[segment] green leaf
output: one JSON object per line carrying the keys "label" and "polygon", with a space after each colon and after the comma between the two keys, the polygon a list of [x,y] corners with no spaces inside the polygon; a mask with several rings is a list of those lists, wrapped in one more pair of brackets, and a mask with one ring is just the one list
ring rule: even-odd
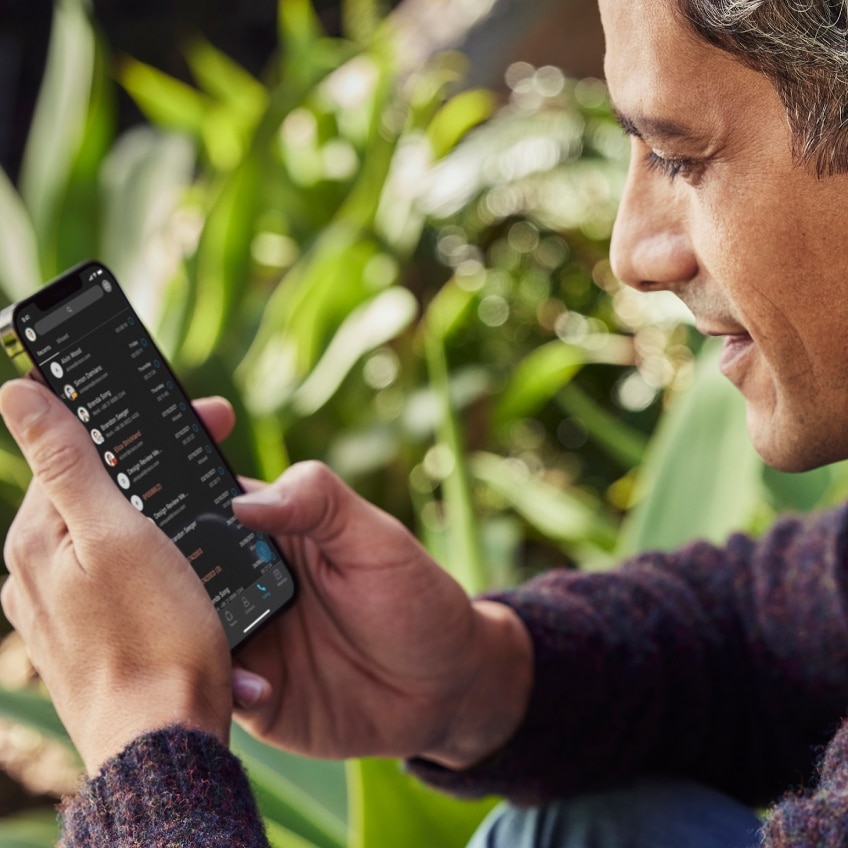
{"label": "green leaf", "polygon": [[766,465],[763,466],[763,478],[770,501],[776,511],[793,511],[806,512],[833,505],[832,492],[835,484],[840,478],[844,479],[848,470],[848,463],[842,463],[826,466],[799,474],[791,474],[780,472]]}
{"label": "green leaf", "polygon": [[119,81],[147,117],[153,122],[167,128],[184,132],[199,140],[202,136],[205,115],[211,106],[211,100],[190,86],[138,60],[126,58],[118,70]]}
{"label": "green leaf", "polygon": [[700,355],[694,383],[665,414],[648,448],[645,461],[637,477],[637,490],[643,493],[640,500],[624,521],[617,554],[627,555],[648,549],[672,550],[697,537],[721,544],[730,532],[746,528],[757,510],[762,490],[762,463],[750,442],[745,423],[745,404],[740,394],[718,371],[719,345],[708,341]]}
{"label": "green leaf", "polygon": [[427,308],[426,319],[426,331],[428,335],[443,342],[448,339],[461,328],[464,321],[476,299],[476,294],[458,285],[454,277],[442,286]]}
{"label": "green leaf", "polygon": [[341,763],[300,758],[269,747],[251,737],[239,727],[233,726],[232,748],[245,765],[261,811],[264,817],[320,848],[346,848],[346,788],[344,768]]}
{"label": "green leaf", "polygon": [[40,268],[36,235],[29,215],[20,197],[9,180],[4,171],[0,168],[0,220],[3,224],[0,228],[0,288],[7,302],[16,301],[32,293],[43,281]]}
{"label": "green leaf", "polygon": [[269,299],[252,344],[238,368],[237,377],[245,391],[250,408],[258,413],[268,413],[287,403],[299,380],[311,370],[320,355],[326,336],[343,317],[368,295],[363,280],[364,268],[376,252],[375,246],[363,238],[361,233],[346,223],[337,221],[326,227],[308,252],[290,269]]}
{"label": "green leaf", "polygon": [[8,485],[23,494],[31,479],[32,475],[29,466],[25,460],[21,458],[19,449],[4,428],[0,441],[7,443],[8,447],[4,444],[0,444],[0,481]]}
{"label": "green leaf", "polygon": [[352,820],[350,848],[399,848],[463,848],[484,818],[497,802],[493,799],[474,801],[462,801],[437,792],[402,772],[399,763],[389,760],[366,759],[349,763],[349,770],[352,798]]}
{"label": "green leaf", "polygon": [[238,300],[243,290],[243,281],[248,278],[251,261],[251,245],[255,232],[255,222],[260,199],[261,161],[258,157],[247,157],[226,181],[206,219],[196,256],[196,273],[192,295],[192,319],[181,354],[186,363],[191,366],[205,361],[220,344],[223,333],[232,322]]}
{"label": "green leaf", "polygon": [[361,44],[366,44],[371,41],[378,29],[379,24],[385,14],[385,4],[379,0],[342,0],[341,6],[342,20],[342,28],[346,36]]}
{"label": "green leaf", "polygon": [[345,319],[316,366],[293,395],[293,407],[301,418],[313,414],[331,398],[355,364],[367,353],[396,337],[413,322],[418,310],[417,300],[408,290],[394,286],[353,310]]}
{"label": "green leaf", "polygon": [[280,41],[284,52],[289,51],[300,53],[304,52],[317,40],[323,35],[323,28],[310,0],[279,0],[278,8],[279,34]]}
{"label": "green leaf", "polygon": [[0,687],[0,714],[4,719],[30,727],[62,743],[73,751],[73,746],[52,704],[46,696],[23,690],[12,690]]}
{"label": "green leaf", "polygon": [[335,67],[334,51],[325,49],[332,41],[323,37],[323,28],[310,0],[278,0],[278,21],[282,78],[288,85],[300,86],[309,80],[316,68],[331,66]]}
{"label": "green leaf", "polygon": [[472,456],[471,469],[475,478],[489,486],[545,538],[556,542],[587,567],[599,567],[609,563],[608,552],[613,548],[617,535],[617,524],[596,500],[588,496],[556,487],[517,468],[511,460],[481,452]]}
{"label": "green leaf", "polygon": [[316,843],[305,839],[299,836],[292,831],[267,818],[264,822],[267,839],[272,848],[317,848]]}
{"label": "green leaf", "polygon": [[495,423],[501,427],[508,422],[529,416],[536,412],[579,372],[588,359],[584,349],[556,340],[535,349],[516,367],[506,387],[498,399],[494,414]]}
{"label": "green leaf", "polygon": [[494,93],[479,88],[458,94],[442,106],[436,114],[427,129],[427,136],[430,142],[434,158],[438,160],[449,153],[467,134],[472,128],[487,120],[494,112],[497,102]]}
{"label": "green leaf", "polygon": [[248,72],[229,57],[204,39],[196,39],[189,47],[186,53],[187,61],[196,80],[206,93],[224,104],[243,121],[252,126],[256,123],[267,106],[268,94],[264,86]]}
{"label": "green leaf", "polygon": [[[85,130],[94,64],[94,37],[80,0],[63,0],[54,4],[54,16],[46,68],[22,163],[20,180],[21,194],[29,211],[42,253],[52,247],[58,207],[68,181]],[[48,264],[42,269],[51,274],[53,270]]]}
{"label": "green leaf", "polygon": [[12,817],[0,819],[0,844],[5,848],[53,848],[56,844],[59,837],[59,827],[56,812],[50,809],[45,809]]}
{"label": "green leaf", "polygon": [[449,370],[442,337],[436,332],[429,331],[430,317],[429,311],[425,335],[426,356],[430,385],[439,403],[439,415],[436,426],[437,443],[443,448],[450,460],[452,467],[441,483],[444,510],[447,518],[445,552],[448,558],[442,563],[470,595],[485,590],[488,580],[483,564],[481,544],[471,492],[467,462],[467,454],[460,430],[460,426],[452,400]]}

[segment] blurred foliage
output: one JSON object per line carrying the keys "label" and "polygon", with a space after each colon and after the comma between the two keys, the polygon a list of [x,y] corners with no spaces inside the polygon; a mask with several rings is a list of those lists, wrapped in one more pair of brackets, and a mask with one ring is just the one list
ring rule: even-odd
{"label": "blurred foliage", "polygon": [[[717,373],[709,345],[696,366],[698,342],[673,298],[636,294],[620,286],[608,268],[608,239],[626,168],[627,147],[597,81],[569,81],[556,68],[515,64],[507,70],[508,98],[461,88],[462,58],[447,54],[411,75],[398,75],[380,2],[348,2],[349,39],[326,38],[307,0],[279,2],[280,52],[260,81],[206,42],[185,49],[197,86],[188,86],[128,57],[110,58],[80,0],[57,1],[46,73],[17,188],[0,171],[0,300],[10,303],[77,261],[97,257],[112,267],[193,394],[216,393],[231,397],[240,418],[224,449],[243,473],[270,479],[299,458],[322,458],[371,500],[403,519],[470,592],[508,584],[549,565],[606,567],[613,556],[651,546],[672,547],[698,534],[720,542],[732,528],[760,529],[779,508],[816,508],[845,493],[846,472],[840,466],[793,478],[766,471],[746,440],[740,399]],[[386,762],[324,763],[287,756],[236,732],[234,745],[249,769],[274,846],[461,846],[492,802],[465,804],[434,795]],[[0,690],[0,716],[69,743],[49,703],[39,692]],[[0,434],[0,523],[7,526],[27,484],[28,472],[5,431]],[[0,822],[0,844],[50,845],[55,829],[37,816]],[[115,78],[137,102],[150,124],[115,135]]]}

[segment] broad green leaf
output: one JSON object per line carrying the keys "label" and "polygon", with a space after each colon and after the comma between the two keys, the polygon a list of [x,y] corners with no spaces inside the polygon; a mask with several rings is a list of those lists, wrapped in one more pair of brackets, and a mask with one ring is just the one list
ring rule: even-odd
{"label": "broad green leaf", "polygon": [[0,716],[7,720],[28,726],[62,743],[73,750],[70,740],[52,704],[47,697],[33,692],[0,688]]}
{"label": "broad green leaf", "polygon": [[29,215],[20,197],[2,169],[0,169],[0,243],[0,286],[4,301],[9,302],[19,300],[35,291],[43,281],[40,268],[36,235]]}
{"label": "broad green leaf", "polygon": [[360,232],[343,222],[335,222],[324,229],[310,249],[287,273],[269,300],[252,344],[237,371],[238,382],[246,388],[248,405],[256,412],[270,412],[288,402],[297,382],[315,366],[328,332],[367,296],[363,275],[366,264],[376,254],[376,247],[362,237]]}
{"label": "broad green leaf", "polygon": [[402,772],[398,761],[368,759],[353,762],[348,765],[351,785],[351,839],[348,848],[464,848],[483,819],[497,802],[493,799],[462,801],[437,792]]}
{"label": "broad green leaf", "polygon": [[363,355],[393,339],[411,324],[417,314],[418,306],[415,298],[408,290],[394,286],[353,310],[343,322],[316,366],[294,394],[292,402],[297,413],[303,417],[313,414],[329,401],[346,376]]}
{"label": "broad green leaf", "polygon": [[617,534],[617,524],[594,498],[572,491],[564,490],[531,475],[508,459],[482,452],[472,456],[470,466],[474,477],[490,487],[544,537],[556,542],[587,567],[598,567],[608,563],[608,553],[614,546]]}
{"label": "broad green leaf", "polygon": [[[72,166],[80,146],[86,123],[94,63],[94,37],[81,0],[63,0],[54,4],[54,15],[46,68],[22,163],[20,180],[21,194],[29,211],[42,253],[51,249],[58,207],[67,185]],[[53,273],[49,264],[41,269]]]}
{"label": "broad green leaf", "polygon": [[321,69],[327,71],[338,67],[338,41],[324,37],[323,28],[310,0],[278,0],[278,22],[282,78],[286,85],[299,87],[309,82],[316,70]]}
{"label": "broad green leaf", "polygon": [[321,848],[343,848],[346,844],[347,793],[344,768],[341,763],[307,759],[291,755],[265,745],[251,737],[240,728],[234,725],[232,737],[233,749],[246,767],[263,816]]}
{"label": "broad green leaf", "polygon": [[264,480],[275,480],[291,463],[278,419],[270,415],[253,417],[253,426],[260,477]]}
{"label": "broad green leaf", "polygon": [[427,308],[426,321],[426,332],[435,339],[445,341],[461,328],[462,324],[476,299],[475,293],[463,288],[456,283],[455,279],[451,279],[440,289]]}
{"label": "broad green leaf", "polygon": [[819,505],[824,507],[838,504],[848,499],[848,463],[843,462],[829,466],[830,473],[829,476],[831,481],[829,489],[823,500]]}
{"label": "broad green leaf", "polygon": [[211,105],[210,99],[193,88],[155,68],[132,58],[126,58],[119,69],[117,78],[145,115],[153,122],[166,128],[185,132],[198,139],[202,137],[204,118]]}
{"label": "broad green leaf", "polygon": [[272,848],[317,848],[316,843],[305,839],[279,824],[267,818],[264,822],[267,839]]}
{"label": "broad green leaf", "polygon": [[491,117],[497,104],[495,95],[490,90],[474,89],[458,94],[443,105],[435,115],[427,129],[427,136],[430,142],[434,158],[437,160],[448,154],[474,127]]}
{"label": "broad green leaf", "polygon": [[187,364],[194,365],[204,362],[220,344],[222,335],[232,322],[244,281],[248,278],[251,261],[251,245],[255,232],[255,224],[260,195],[262,161],[257,156],[245,159],[234,173],[227,178],[214,204],[208,213],[196,255],[196,274],[192,296],[192,319],[181,353]]}
{"label": "broad green leaf", "polygon": [[267,106],[268,94],[266,88],[247,71],[207,41],[200,39],[193,41],[185,54],[193,75],[199,84],[208,95],[227,105],[233,114],[252,127],[259,119]]}
{"label": "broad green leaf", "polygon": [[804,512],[833,505],[843,499],[833,500],[833,490],[840,479],[844,480],[848,471],[848,463],[842,463],[825,466],[808,472],[797,474],[782,473],[766,465],[763,466],[763,478],[769,499],[775,510],[780,511],[790,510]]}
{"label": "broad green leaf", "polygon": [[202,138],[211,164],[220,171],[226,172],[238,165],[267,106],[268,100],[268,91],[245,70],[204,40],[198,40],[191,45],[187,53],[187,59],[194,75],[203,89],[215,102],[206,110],[203,121]]}
{"label": "broad green leaf", "polygon": [[59,837],[59,827],[56,812],[50,809],[45,809],[12,817],[0,819],[0,844],[5,848],[53,848],[56,844]]}
{"label": "broad green leaf", "polygon": [[694,385],[665,413],[648,448],[645,461],[637,479],[641,498],[625,520],[619,542],[618,554],[627,555],[648,549],[671,550],[697,537],[721,544],[730,532],[746,528],[759,505],[762,489],[762,463],[751,445],[745,423],[745,403],[738,391],[718,372],[719,345],[707,342],[699,358]]}
{"label": "broad green leaf", "polygon": [[323,35],[323,28],[310,0],[279,0],[278,7],[279,36],[283,51],[291,51],[297,53],[305,52],[311,45]]}
{"label": "broad green leaf", "polygon": [[579,372],[587,360],[586,350],[557,340],[535,349],[516,367],[507,385],[498,399],[494,415],[495,422],[500,426],[514,420],[532,415],[546,403]]}

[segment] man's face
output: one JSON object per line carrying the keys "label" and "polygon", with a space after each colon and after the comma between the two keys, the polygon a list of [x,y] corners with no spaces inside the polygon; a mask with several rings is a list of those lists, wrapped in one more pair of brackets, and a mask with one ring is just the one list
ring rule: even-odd
{"label": "man's face", "polygon": [[848,357],[845,340],[848,323],[848,176],[818,179],[810,169],[794,164],[786,115],[770,80],[695,37],[676,16],[672,3],[655,0],[599,0],[607,43],[606,74],[614,105],[632,139],[630,171],[613,237],[613,270],[623,282],[643,290],[670,289],[690,307],[702,333],[724,337],[721,369],[746,398],[748,427],[755,446],[766,461],[783,470],[800,470],[848,456]]}

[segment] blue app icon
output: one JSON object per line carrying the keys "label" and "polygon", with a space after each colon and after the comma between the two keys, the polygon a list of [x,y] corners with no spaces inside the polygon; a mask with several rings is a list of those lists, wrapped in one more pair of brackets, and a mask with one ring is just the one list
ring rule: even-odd
{"label": "blue app icon", "polygon": [[269,545],[264,541],[258,541],[255,546],[255,551],[260,560],[267,563],[273,560],[273,553]]}

